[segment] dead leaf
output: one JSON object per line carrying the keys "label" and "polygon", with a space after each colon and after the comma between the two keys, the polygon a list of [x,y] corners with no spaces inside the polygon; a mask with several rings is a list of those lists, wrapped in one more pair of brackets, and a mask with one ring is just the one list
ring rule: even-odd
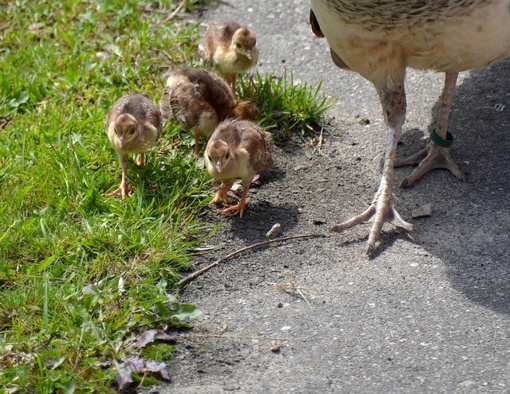
{"label": "dead leaf", "polygon": [[117,373],[116,380],[119,387],[119,390],[123,391],[128,389],[133,383],[132,371],[130,367],[123,364],[118,364],[120,363],[115,362]]}
{"label": "dead leaf", "polygon": [[148,344],[154,342],[155,340],[159,340],[167,342],[175,342],[176,338],[159,329],[152,329],[144,332],[136,337],[135,342],[132,346],[140,348],[144,348]]}
{"label": "dead leaf", "polygon": [[97,361],[93,363],[93,367],[98,369],[103,368],[110,366],[111,363],[107,361]]}
{"label": "dead leaf", "polygon": [[154,360],[147,361],[138,356],[129,357],[124,363],[115,363],[117,371],[116,381],[119,386],[120,391],[128,390],[134,383],[132,373],[134,372],[140,375],[144,375],[148,374],[157,378],[169,381],[171,380],[171,376],[169,368],[164,362],[159,363]]}
{"label": "dead leaf", "polygon": [[171,379],[169,369],[166,364],[162,362],[158,364],[156,361],[152,360],[146,363],[146,369],[154,375],[155,374],[161,378],[165,380],[170,381]]}
{"label": "dead leaf", "polygon": [[137,373],[142,373],[145,367],[145,362],[142,358],[138,356],[134,356],[126,360],[125,362],[131,369],[133,371]]}
{"label": "dead leaf", "polygon": [[429,217],[431,216],[432,212],[432,204],[430,203],[428,203],[412,211],[412,218]]}

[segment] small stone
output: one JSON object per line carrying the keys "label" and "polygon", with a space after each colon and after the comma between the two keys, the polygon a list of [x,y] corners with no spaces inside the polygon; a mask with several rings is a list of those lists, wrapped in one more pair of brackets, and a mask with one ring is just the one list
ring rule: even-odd
{"label": "small stone", "polygon": [[279,343],[276,341],[272,341],[271,344],[270,350],[275,353],[280,351],[281,347],[280,343]]}
{"label": "small stone", "polygon": [[459,383],[458,386],[459,387],[465,388],[475,386],[477,383],[475,381],[471,380],[466,380],[466,381]]}
{"label": "small stone", "polygon": [[274,237],[281,233],[281,226],[278,222],[271,227],[271,229],[266,233],[266,237],[269,238]]}
{"label": "small stone", "polygon": [[243,185],[240,183],[234,183],[231,188],[230,190],[234,192],[234,193],[238,193],[239,192],[243,189]]}

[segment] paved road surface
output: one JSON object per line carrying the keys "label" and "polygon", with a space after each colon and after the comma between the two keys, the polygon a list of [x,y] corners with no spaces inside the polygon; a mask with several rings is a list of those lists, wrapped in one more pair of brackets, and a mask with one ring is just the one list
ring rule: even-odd
{"label": "paved road surface", "polygon": [[[192,284],[182,295],[182,300],[197,304],[206,313],[197,320],[194,332],[205,336],[179,340],[180,351],[173,364],[174,381],[160,389],[160,393],[220,393],[228,390],[240,393],[510,393],[510,165],[510,60],[484,70],[461,74],[450,129],[456,137],[452,155],[468,178],[461,183],[446,171],[437,171],[424,177],[413,189],[395,191],[401,213],[410,219],[412,210],[428,202],[434,207],[432,217],[411,220],[422,228],[422,234],[413,238],[386,226],[375,258],[369,261],[364,254],[369,227],[365,225],[322,239],[295,241],[249,253],[218,266]],[[333,131],[318,154],[294,142],[277,147],[276,164],[263,186],[252,195],[252,205],[244,220],[230,219],[209,244],[225,244],[224,248],[196,260],[197,268],[238,248],[264,240],[264,235],[275,222],[281,223],[284,235],[319,232],[367,208],[378,186],[385,132],[378,100],[372,86],[356,74],[337,69],[330,60],[326,42],[313,37],[308,24],[308,4],[306,0],[274,2],[259,0],[236,0],[222,4],[206,15],[205,22],[231,18],[247,23],[257,33],[260,49],[259,72],[293,71],[295,80],[312,84],[324,80],[323,94],[340,97],[331,114]],[[421,137],[431,128],[443,81],[442,74],[409,71],[407,79],[408,114],[399,154],[414,153],[425,144]],[[281,291],[276,285],[296,281],[306,299]],[[270,351],[273,341],[281,347],[279,352]],[[501,112],[494,109],[496,104],[506,105]],[[397,170],[401,178],[410,168]],[[360,124],[360,119],[369,119],[369,125]],[[216,335],[226,323],[228,330]]]}

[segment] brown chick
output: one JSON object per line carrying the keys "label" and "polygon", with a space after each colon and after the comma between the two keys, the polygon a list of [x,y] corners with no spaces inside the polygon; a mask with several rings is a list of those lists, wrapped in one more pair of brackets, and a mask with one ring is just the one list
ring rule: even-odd
{"label": "brown chick", "polygon": [[206,31],[200,48],[203,52],[203,56],[206,61],[214,66],[217,71],[228,83],[235,95],[236,82],[237,74],[245,72],[251,68],[257,63],[259,50],[256,44],[256,38],[253,32],[249,28],[234,21],[225,21],[220,23],[210,25]]}
{"label": "brown chick", "polygon": [[169,75],[160,102],[160,107],[164,123],[169,119],[174,120],[181,128],[194,132],[195,142],[194,154],[198,155],[200,151],[199,139],[201,135],[211,134],[220,121],[233,117],[238,117],[249,120],[256,120],[259,115],[259,111],[254,102],[248,100],[237,103],[229,87],[220,77],[213,73],[205,70],[194,68],[175,70]]}
{"label": "brown chick", "polygon": [[155,104],[143,94],[135,94],[137,95],[124,96],[114,103],[109,112],[106,122],[107,133],[110,141],[118,155],[122,171],[122,175],[120,187],[113,192],[105,195],[108,196],[114,196],[120,193],[123,199],[130,195],[127,183],[126,176],[129,160],[129,154],[140,153],[140,160],[135,160],[136,164],[140,166],[144,164],[144,152],[155,146],[159,138],[161,129],[161,115],[159,110]]}
{"label": "brown chick", "polygon": [[[450,155],[449,148],[454,139],[448,131],[448,124],[458,72],[487,65],[510,55],[510,0],[447,0],[439,1],[407,0],[311,0],[311,10],[310,19],[314,33],[327,39],[334,63],[341,68],[353,70],[372,82],[379,95],[387,128],[387,141],[382,178],[377,192],[372,203],[366,211],[330,229],[338,232],[372,219],[373,224],[368,239],[367,254],[372,254],[384,223],[389,222],[408,231],[416,231],[415,226],[403,220],[396,208],[392,194],[393,168],[399,165],[418,164],[417,168],[402,182],[402,187],[410,187],[427,172],[436,168],[447,168],[459,179],[463,179],[463,175]],[[404,86],[406,67],[435,70],[445,72],[445,82],[436,130],[431,134],[431,141],[425,149],[409,159],[395,161],[396,149],[401,135],[406,113],[406,96]]]}
{"label": "brown chick", "polygon": [[231,118],[237,118],[241,119],[254,121],[258,119],[260,115],[260,111],[256,105],[252,100],[248,99],[243,101],[237,102],[231,113],[228,117]]}
{"label": "brown chick", "polygon": [[227,192],[236,179],[241,179],[243,186],[243,192],[238,204],[225,209],[220,213],[224,214],[234,211],[238,211],[242,219],[247,203],[246,198],[251,183],[255,175],[268,169],[273,165],[272,152],[272,139],[270,134],[264,131],[254,123],[249,121],[236,119],[225,121],[219,124],[208,142],[204,156],[207,170],[213,178],[223,183],[210,204],[214,204],[220,199],[227,203]]}

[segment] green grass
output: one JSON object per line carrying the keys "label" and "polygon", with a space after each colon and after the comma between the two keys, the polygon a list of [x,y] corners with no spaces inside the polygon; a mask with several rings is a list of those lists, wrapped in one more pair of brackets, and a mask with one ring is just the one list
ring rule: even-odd
{"label": "green grass", "polygon": [[263,125],[266,130],[271,132],[282,132],[288,137],[293,133],[297,133],[302,137],[310,136],[317,132],[323,126],[321,122],[325,113],[334,105],[335,100],[322,95],[320,91],[322,83],[311,86],[305,83],[295,84],[292,73],[285,72],[281,75],[255,73],[244,76],[240,79],[240,97],[253,99],[261,112],[261,116],[258,122]]}
{"label": "green grass", "polygon": [[[0,3],[0,227],[0,385],[10,393],[105,392],[115,388],[116,365],[134,354],[160,362],[173,355],[173,344],[155,343],[142,350],[130,347],[136,335],[150,328],[161,328],[170,323],[179,326],[197,313],[193,306],[180,304],[171,294],[171,288],[183,271],[190,269],[194,248],[214,231],[197,218],[213,195],[209,176],[190,154],[191,133],[184,133],[172,124],[166,126],[158,148],[148,153],[145,166],[139,169],[131,162],[127,175],[135,189],[134,197],[124,200],[104,197],[105,193],[119,186],[120,178],[119,164],[104,130],[105,117],[112,103],[125,94],[144,92],[155,101],[159,101],[164,82],[162,75],[167,69],[199,64],[196,49],[199,39],[199,26],[184,19],[164,21],[180,2],[162,1],[164,9],[159,9],[159,1],[30,1],[19,0]],[[285,77],[255,75],[243,78],[241,94],[255,99],[263,113],[261,124],[270,129],[310,131],[318,124],[329,103],[319,96],[318,87],[296,86]],[[205,1],[188,0],[183,11],[196,12]],[[176,149],[165,149],[177,138],[184,142]],[[153,381],[147,377],[139,381],[146,385]]]}

